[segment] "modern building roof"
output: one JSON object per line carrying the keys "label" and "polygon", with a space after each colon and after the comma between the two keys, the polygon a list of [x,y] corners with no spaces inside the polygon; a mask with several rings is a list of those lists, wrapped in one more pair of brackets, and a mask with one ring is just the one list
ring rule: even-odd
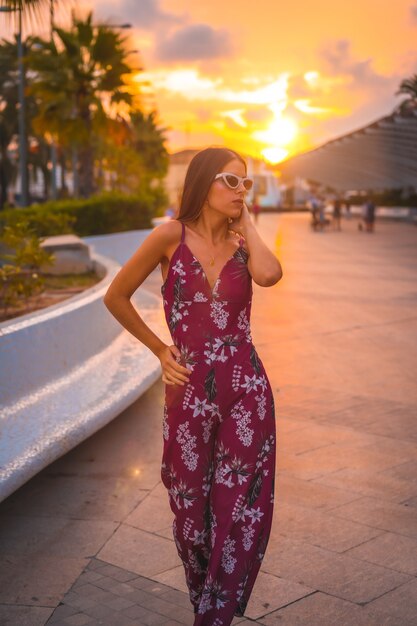
{"label": "modern building roof", "polygon": [[341,191],[354,190],[381,190],[393,188],[413,187],[417,188],[417,106],[413,105],[404,107],[402,103],[391,115],[379,119],[369,125],[330,141],[317,148],[293,157],[279,164],[280,169],[285,179],[299,177],[320,183]]}

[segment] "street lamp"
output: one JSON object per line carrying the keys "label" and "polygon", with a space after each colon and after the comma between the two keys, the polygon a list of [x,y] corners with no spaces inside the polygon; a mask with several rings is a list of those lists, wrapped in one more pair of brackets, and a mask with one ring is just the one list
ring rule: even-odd
{"label": "street lamp", "polygon": [[20,1],[18,7],[0,7],[0,12],[18,12],[18,31],[17,36],[18,58],[19,79],[18,86],[19,109],[18,116],[19,144],[19,169],[21,188],[21,193],[20,204],[24,207],[28,205],[27,183],[28,179],[27,174],[27,147],[26,134],[25,105],[24,88],[25,78],[23,62],[22,27],[22,5]]}
{"label": "street lamp", "polygon": [[[53,136],[51,139],[51,171],[51,194],[52,200],[57,200],[57,150],[55,142]],[[54,0],[50,0],[50,39],[53,43],[54,25]]]}

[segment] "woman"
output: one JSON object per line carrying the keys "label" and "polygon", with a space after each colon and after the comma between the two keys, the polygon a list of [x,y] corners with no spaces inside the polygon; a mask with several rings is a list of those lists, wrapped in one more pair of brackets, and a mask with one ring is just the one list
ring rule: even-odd
{"label": "woman", "polygon": [[251,208],[251,212],[254,216],[255,222],[256,225],[258,222],[258,216],[261,210],[261,207],[256,196],[255,196],[253,200],[253,203]]}
{"label": "woman", "polygon": [[[187,170],[178,218],[155,228],[114,279],[103,301],[118,321],[160,358],[165,392],[163,427],[164,444],[161,474],[174,515],[173,534],[178,553],[183,563],[191,601],[196,614],[194,626],[229,626],[235,615],[243,616],[268,543],[273,513],[275,461],[275,416],[272,389],[251,339],[249,322],[252,296],[252,278],[258,285],[271,286],[282,278],[280,262],[261,240],[251,220],[244,198],[253,183],[246,175],[246,163],[236,152],[223,148],[209,148],[196,153]],[[132,295],[157,264],[161,264],[163,307],[174,344],[166,346],[140,318],[130,301]]]}
{"label": "woman", "polygon": [[338,230],[339,232],[341,229],[341,201],[339,197],[336,197],[333,201],[333,228]]}

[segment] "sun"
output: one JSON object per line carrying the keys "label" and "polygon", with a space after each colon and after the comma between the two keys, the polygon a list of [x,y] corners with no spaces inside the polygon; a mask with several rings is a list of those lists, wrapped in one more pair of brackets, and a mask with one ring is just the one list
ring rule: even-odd
{"label": "sun", "polygon": [[298,133],[298,129],[296,123],[291,119],[282,115],[276,111],[275,117],[267,129],[253,132],[253,138],[267,145],[260,153],[271,163],[277,163],[287,157],[289,152],[286,148],[296,137]]}
{"label": "sun", "polygon": [[276,164],[285,159],[289,155],[289,151],[283,148],[277,147],[272,147],[270,148],[266,148],[260,151],[262,155],[270,164]]}
{"label": "sun", "polygon": [[276,146],[286,146],[294,139],[297,134],[297,126],[290,118],[282,117],[276,117],[266,130],[256,131],[254,133],[254,138],[269,144]]}

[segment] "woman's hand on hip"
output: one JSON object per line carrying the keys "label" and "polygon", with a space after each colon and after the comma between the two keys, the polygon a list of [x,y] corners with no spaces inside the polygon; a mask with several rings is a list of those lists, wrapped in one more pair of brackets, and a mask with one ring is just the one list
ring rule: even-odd
{"label": "woman's hand on hip", "polygon": [[189,375],[190,373],[188,369],[179,363],[181,356],[180,350],[174,344],[169,346],[165,346],[158,356],[160,360],[162,369],[162,380],[165,384],[170,385],[178,384],[183,385],[189,382]]}

